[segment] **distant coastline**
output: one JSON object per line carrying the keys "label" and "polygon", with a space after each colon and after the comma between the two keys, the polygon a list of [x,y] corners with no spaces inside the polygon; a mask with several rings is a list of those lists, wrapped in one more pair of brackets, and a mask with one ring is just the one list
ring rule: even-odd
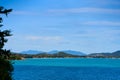
{"label": "distant coastline", "polygon": [[64,52],[60,52],[52,54],[45,53],[35,54],[26,54],[16,53],[12,53],[12,56],[11,54],[10,59],[15,60],[22,60],[26,58],[120,58],[120,51],[115,51],[117,52],[109,53],[94,53],[86,55],[77,55],[69,54]]}

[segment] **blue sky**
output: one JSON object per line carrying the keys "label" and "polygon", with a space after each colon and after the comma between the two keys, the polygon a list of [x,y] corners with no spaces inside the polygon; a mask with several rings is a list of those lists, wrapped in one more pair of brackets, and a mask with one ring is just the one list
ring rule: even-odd
{"label": "blue sky", "polygon": [[120,50],[120,36],[119,38],[120,32],[120,0],[0,0],[0,5],[4,6],[6,8],[12,8],[13,12],[7,17],[3,16],[4,20],[4,29],[10,29],[12,32],[13,36],[9,38],[9,40],[5,47],[6,48],[16,52],[18,52],[31,49],[36,50],[46,51],[57,50],[75,50],[80,51],[85,53],[104,52],[112,52],[118,50]]}

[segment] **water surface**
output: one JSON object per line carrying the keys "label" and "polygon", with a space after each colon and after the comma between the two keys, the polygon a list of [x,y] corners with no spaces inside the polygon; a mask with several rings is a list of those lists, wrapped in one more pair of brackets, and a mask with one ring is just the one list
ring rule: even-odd
{"label": "water surface", "polygon": [[28,59],[17,61],[16,60],[14,65],[15,67],[14,76],[15,80],[120,80],[120,59],[82,59],[76,58],[78,59],[73,58],[69,58],[65,59],[63,58],[59,59],[58,58],[54,59]]}

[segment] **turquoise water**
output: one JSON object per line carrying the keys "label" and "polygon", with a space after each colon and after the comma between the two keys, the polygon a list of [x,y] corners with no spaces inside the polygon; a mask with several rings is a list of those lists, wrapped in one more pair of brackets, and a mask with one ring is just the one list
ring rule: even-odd
{"label": "turquoise water", "polygon": [[15,62],[14,65],[15,69],[14,74],[13,76],[15,80],[120,80],[120,59],[91,59],[69,58],[64,59],[64,58],[57,58],[53,59],[28,59],[16,61],[13,62]]}

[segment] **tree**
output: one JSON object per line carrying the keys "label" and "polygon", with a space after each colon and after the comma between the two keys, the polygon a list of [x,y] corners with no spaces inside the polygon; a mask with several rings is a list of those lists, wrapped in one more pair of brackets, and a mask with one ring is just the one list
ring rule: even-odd
{"label": "tree", "polygon": [[[12,76],[13,66],[10,60],[9,59],[9,58],[11,54],[10,50],[7,50],[3,48],[5,44],[8,40],[7,41],[6,37],[11,36],[10,31],[11,30],[0,30],[0,80],[12,80]],[[3,9],[5,8],[0,6],[0,27],[1,27],[4,25],[2,24],[3,20],[1,16],[3,14],[7,15],[6,16],[13,10],[11,9]]]}

